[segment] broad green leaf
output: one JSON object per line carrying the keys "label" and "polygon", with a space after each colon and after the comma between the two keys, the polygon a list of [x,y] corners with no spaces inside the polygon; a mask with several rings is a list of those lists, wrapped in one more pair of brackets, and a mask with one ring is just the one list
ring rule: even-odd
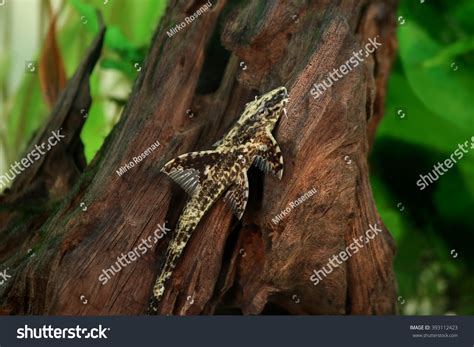
{"label": "broad green leaf", "polygon": [[468,128],[457,125],[427,108],[415,94],[411,86],[403,75],[399,72],[395,72],[390,75],[388,89],[389,93],[384,117],[377,130],[376,134],[377,138],[389,137],[398,139],[407,142],[424,146],[448,154],[454,150],[458,143],[469,139],[473,133]]}
{"label": "broad green leaf", "polygon": [[473,68],[463,65],[456,65],[459,71],[454,71],[451,65],[426,67],[424,63],[437,55],[443,48],[432,39],[414,22],[408,22],[399,28],[400,54],[405,72],[413,91],[429,110],[459,127],[474,130],[474,120],[471,103],[474,98],[474,91],[471,87],[474,83]]}

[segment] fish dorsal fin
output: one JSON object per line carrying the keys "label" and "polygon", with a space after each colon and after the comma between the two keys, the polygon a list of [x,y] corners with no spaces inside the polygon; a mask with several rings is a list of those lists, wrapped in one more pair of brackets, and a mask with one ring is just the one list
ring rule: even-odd
{"label": "fish dorsal fin", "polygon": [[196,190],[200,188],[202,180],[207,176],[207,171],[215,165],[220,159],[220,154],[216,151],[203,151],[199,152],[192,152],[184,154],[166,163],[160,171],[166,174],[182,187],[189,195],[193,195]]}
{"label": "fish dorsal fin", "polygon": [[249,193],[249,187],[247,173],[243,171],[238,174],[235,184],[231,185],[224,198],[224,201],[229,205],[236,217],[240,220],[245,210],[247,204]]}

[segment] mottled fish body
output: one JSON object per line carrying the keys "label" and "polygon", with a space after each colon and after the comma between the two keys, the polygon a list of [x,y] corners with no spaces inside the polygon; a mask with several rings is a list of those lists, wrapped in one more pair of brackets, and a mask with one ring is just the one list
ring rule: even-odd
{"label": "mottled fish body", "polygon": [[157,279],[153,291],[153,296],[149,310],[152,314],[157,312],[157,304],[162,299],[165,289],[165,284],[171,276],[181,255],[198,223],[214,203],[223,195],[226,202],[231,208],[237,218],[241,219],[247,203],[249,192],[247,172],[253,163],[266,173],[271,172],[281,180],[283,172],[283,160],[281,151],[271,132],[282,113],[287,111],[284,108],[288,101],[288,94],[285,87],[280,87],[269,92],[248,103],[239,119],[220,141],[214,145],[215,149],[184,154],[166,163],[161,171],[165,173],[183,188],[190,196],[179,218],[174,235],[168,247],[165,262]]}

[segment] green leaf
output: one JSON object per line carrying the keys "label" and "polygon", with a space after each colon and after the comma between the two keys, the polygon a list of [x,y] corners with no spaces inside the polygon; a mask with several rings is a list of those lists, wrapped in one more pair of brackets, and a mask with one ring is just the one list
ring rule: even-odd
{"label": "green leaf", "polygon": [[132,64],[122,60],[117,60],[109,58],[105,58],[101,61],[100,66],[105,69],[110,69],[119,71],[124,73],[127,77],[131,79],[135,78],[136,74],[136,70],[133,70]]}
{"label": "green leaf", "polygon": [[450,65],[454,60],[458,56],[469,52],[474,50],[474,37],[471,37],[461,40],[442,49],[433,57],[427,60],[423,63],[425,68],[429,68],[441,65],[441,64]]}
{"label": "green leaf", "polygon": [[[376,134],[377,139],[388,137],[416,145],[420,145],[441,152],[448,154],[454,150],[458,142],[466,140],[473,134],[467,127],[458,126],[444,117],[442,117],[428,108],[417,96],[406,78],[399,72],[393,72],[389,80],[388,91],[389,91],[385,114],[383,120],[380,124]],[[398,114],[400,110],[406,115],[402,120]]]}
{"label": "green leaf", "polygon": [[94,6],[85,3],[81,0],[69,0],[70,4],[78,11],[80,16],[79,20],[88,30],[94,34],[98,33],[99,29],[99,21],[97,15],[97,11]]}
{"label": "green leaf", "polygon": [[399,28],[400,54],[405,72],[411,87],[416,95],[430,111],[436,114],[461,128],[467,128],[474,131],[474,118],[472,114],[471,104],[474,97],[474,91],[471,87],[474,83],[473,74],[474,68],[459,65],[459,71],[454,71],[451,65],[445,65],[428,67],[424,64],[442,51],[442,47],[413,22],[408,22]]}
{"label": "green leaf", "polygon": [[110,48],[119,52],[135,51],[135,47],[132,45],[128,39],[117,26],[109,26],[105,38],[105,44]]}

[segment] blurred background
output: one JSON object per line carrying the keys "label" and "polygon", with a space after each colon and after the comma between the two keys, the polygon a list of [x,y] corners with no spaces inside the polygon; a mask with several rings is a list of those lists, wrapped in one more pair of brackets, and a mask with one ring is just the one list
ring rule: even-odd
{"label": "blurred background", "polygon": [[395,265],[399,292],[398,303],[401,314],[474,314],[474,254],[472,245],[474,241],[474,150],[470,151],[453,167],[433,184],[422,191],[416,184],[421,174],[425,175],[432,170],[434,165],[449,158],[459,145],[474,137],[474,113],[471,104],[474,100],[474,2],[470,0],[446,1],[442,0],[400,0],[398,15],[398,35],[399,47],[397,60],[390,77],[385,114],[377,131],[375,144],[370,158],[372,187],[378,209],[384,222],[396,240],[397,250]]}
{"label": "blurred background", "polygon": [[[372,185],[377,207],[383,220],[395,239],[398,247],[395,263],[399,291],[398,306],[401,314],[411,315],[452,314],[474,314],[474,254],[472,247],[474,236],[474,149],[434,183],[421,192],[416,184],[420,174],[430,173],[435,164],[448,158],[460,144],[474,137],[474,116],[470,102],[474,100],[474,2],[470,0],[400,0],[398,19],[399,52],[389,83],[385,115],[379,127],[370,160]],[[152,36],[166,7],[165,0],[0,0],[0,175],[7,171],[11,163],[21,158],[29,139],[46,120],[52,105],[45,87],[49,83],[63,83],[71,77],[98,29],[97,8],[101,11],[108,29],[100,62],[94,71],[91,81],[92,106],[81,136],[85,146],[87,160],[91,161],[119,117],[145,56]],[[53,62],[56,69],[46,69]],[[56,15],[55,26],[50,25]]]}
{"label": "blurred background", "polygon": [[[99,64],[94,70],[90,83],[93,102],[86,124],[81,137],[85,145],[87,161],[91,160],[118,119],[140,69],[153,34],[166,7],[166,1],[155,0],[0,0],[0,173],[4,172],[15,159],[21,157],[27,143],[33,133],[46,119],[51,108],[47,101],[45,84],[55,84],[61,71],[45,68],[53,62],[63,68],[65,77],[70,78],[96,35],[99,27],[96,9],[102,13],[107,29],[104,46]],[[53,15],[58,18],[53,35],[48,35]],[[42,50],[47,45],[52,49]]]}

